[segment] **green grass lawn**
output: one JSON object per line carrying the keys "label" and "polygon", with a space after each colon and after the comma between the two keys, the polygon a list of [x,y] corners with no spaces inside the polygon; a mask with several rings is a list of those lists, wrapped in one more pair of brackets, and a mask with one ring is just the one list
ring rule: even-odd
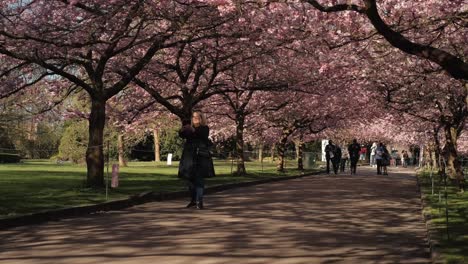
{"label": "green grass lawn", "polygon": [[[26,160],[19,164],[0,164],[0,218],[12,217],[20,215],[68,207],[93,204],[106,201],[105,190],[98,191],[91,189],[83,188],[86,177],[86,167],[82,165],[66,164],[60,165],[48,160]],[[147,191],[162,192],[185,190],[185,185],[183,181],[177,178],[178,165],[176,161],[172,166],[168,166],[163,162],[159,163],[151,162],[130,162],[128,167],[120,169],[120,183],[118,188],[109,191],[109,200],[121,199],[136,194]],[[249,175],[244,177],[231,176],[231,161],[215,161],[216,177],[207,179],[207,186],[285,176],[301,174],[296,168],[296,161],[287,161],[285,173],[276,173],[275,164],[270,162],[263,162],[263,168],[261,162],[246,162],[246,168]],[[233,168],[235,172],[235,162]]]}
{"label": "green grass lawn", "polygon": [[[432,226],[435,232],[434,240],[435,238],[439,244],[438,248],[445,263],[468,263],[468,192],[462,193],[457,192],[458,188],[454,185],[448,186],[447,190],[448,194],[449,230],[450,239],[447,238],[446,227],[444,188],[443,182],[439,183],[439,178],[436,174],[434,177],[434,195],[432,195],[432,186],[429,172],[420,173],[421,190],[425,199],[427,206],[424,210],[432,215]],[[441,194],[441,200],[439,203],[439,190]]]}

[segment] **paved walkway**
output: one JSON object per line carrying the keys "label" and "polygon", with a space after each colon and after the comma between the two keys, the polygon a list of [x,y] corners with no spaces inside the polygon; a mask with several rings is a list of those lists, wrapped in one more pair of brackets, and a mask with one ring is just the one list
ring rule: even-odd
{"label": "paved walkway", "polygon": [[183,208],[187,202],[182,200],[150,203],[120,211],[92,215],[34,226],[22,227],[0,232],[0,264],[27,263],[41,264],[64,263],[70,264],[111,263],[159,263],[190,264],[237,263],[241,264],[258,263],[275,264],[348,263],[429,263],[429,254],[426,246],[425,227],[421,214],[416,182],[410,170],[395,169],[390,171],[390,176],[376,176],[374,170],[358,168],[361,175],[315,176],[240,189],[231,190],[206,197],[206,210],[200,211]]}

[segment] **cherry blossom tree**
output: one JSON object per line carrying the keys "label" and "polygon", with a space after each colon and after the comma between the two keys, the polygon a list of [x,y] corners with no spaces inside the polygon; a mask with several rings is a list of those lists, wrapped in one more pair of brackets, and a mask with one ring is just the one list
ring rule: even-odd
{"label": "cherry blossom tree", "polygon": [[[465,1],[404,1],[388,0],[378,4],[376,0],[348,1],[328,1],[304,0],[322,12],[333,13],[347,11],[349,13],[336,15],[333,19],[352,24],[352,20],[356,17],[353,13],[359,14],[367,18],[379,35],[383,36],[391,45],[406,53],[426,59],[439,65],[455,79],[468,80],[468,64],[463,59],[466,52],[450,45],[462,47],[467,38],[466,25],[467,10]],[[405,34],[409,35],[414,34],[415,37],[406,37]],[[431,18],[426,17],[430,14]]]}
{"label": "cherry blossom tree", "polygon": [[466,120],[468,113],[468,109],[464,99],[467,95],[468,91],[463,88],[460,83],[449,78],[443,74],[419,74],[416,72],[408,76],[399,76],[399,79],[390,80],[380,83],[379,87],[385,101],[385,105],[398,114],[403,113],[429,125],[427,131],[435,130],[435,146],[439,145],[437,131],[440,129],[443,134],[443,144],[444,146],[442,150],[447,161],[447,166],[450,170],[449,176],[455,179],[459,182],[460,190],[464,190],[465,182],[463,174],[463,169],[458,158],[457,147],[457,143],[458,139],[465,128]]}
{"label": "cherry blossom tree", "polygon": [[[255,69],[253,65],[249,63],[250,67],[248,66],[242,71],[238,68],[226,74],[230,76],[227,80],[232,91],[223,93],[218,96],[213,98],[212,102],[205,108],[209,109],[215,106],[216,112],[214,115],[222,120],[226,118],[230,120],[234,125],[232,129],[235,133],[237,165],[237,175],[244,175],[247,173],[245,167],[245,153],[244,155],[245,138],[244,134],[246,129],[250,128],[258,120],[250,118],[256,113],[260,112],[267,107],[270,103],[267,99],[264,89],[269,90],[283,87],[281,83],[276,86],[269,81],[265,81],[258,73],[259,69]],[[254,64],[263,68],[264,65]],[[214,113],[213,110],[206,110]]]}
{"label": "cherry blossom tree", "polygon": [[91,109],[89,119],[89,144],[86,155],[87,169],[87,185],[94,187],[104,187],[103,174],[104,159],[103,154],[103,133],[105,122],[106,102],[125,88],[140,73],[156,54],[167,48],[198,39],[197,34],[211,27],[213,8],[200,4],[188,5],[174,1],[143,1],[139,0],[129,1],[118,0],[109,2],[100,0],[88,1],[68,1],[64,0],[38,1],[3,1],[1,5],[0,58],[3,62],[0,75],[2,79],[1,94],[7,96],[44,81],[48,77],[59,78],[68,86],[73,85],[79,87],[87,92],[91,100]]}

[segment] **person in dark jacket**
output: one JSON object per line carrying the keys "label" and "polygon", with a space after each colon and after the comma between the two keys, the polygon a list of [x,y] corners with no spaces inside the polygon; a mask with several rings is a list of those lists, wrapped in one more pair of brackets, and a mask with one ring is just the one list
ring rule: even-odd
{"label": "person in dark jacket", "polygon": [[332,140],[329,140],[328,143],[325,148],[326,166],[326,171],[328,175],[330,172],[330,162],[334,157],[335,150],[336,146],[333,144]]}
{"label": "person in dark jacket", "polygon": [[337,145],[335,145],[334,157],[331,159],[333,166],[333,168],[335,175],[338,174],[338,171],[341,160],[342,154],[341,148]]}
{"label": "person in dark jacket", "polygon": [[383,153],[382,156],[382,169],[383,175],[388,175],[387,168],[390,164],[391,156],[388,150],[384,144],[382,144]]}
{"label": "person in dark jacket", "polygon": [[353,139],[353,143],[348,146],[348,150],[350,159],[350,166],[351,174],[356,174],[358,159],[359,161],[359,156],[361,148],[356,139]]}
{"label": "person in dark jacket", "polygon": [[179,136],[186,139],[183,150],[182,156],[179,165],[178,177],[187,180],[188,187],[191,197],[191,202],[185,207],[189,208],[195,206],[199,209],[203,209],[204,178],[210,177],[214,177],[214,167],[210,152],[212,144],[211,140],[208,138],[209,134],[209,128],[207,125],[204,115],[200,111],[195,111],[192,116],[191,124],[188,122],[183,122],[183,126],[179,132]]}

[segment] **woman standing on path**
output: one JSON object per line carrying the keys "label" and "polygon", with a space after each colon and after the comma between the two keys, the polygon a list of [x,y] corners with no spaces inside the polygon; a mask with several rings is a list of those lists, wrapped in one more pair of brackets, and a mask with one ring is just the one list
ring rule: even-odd
{"label": "woman standing on path", "polygon": [[185,207],[189,208],[195,206],[199,209],[203,209],[203,202],[204,180],[205,177],[214,177],[214,168],[210,152],[210,148],[212,144],[208,137],[209,135],[209,129],[204,115],[200,111],[195,111],[192,115],[191,125],[189,122],[183,122],[183,126],[179,132],[179,136],[186,139],[179,167],[178,177],[187,180],[188,187],[191,197],[191,202]]}

